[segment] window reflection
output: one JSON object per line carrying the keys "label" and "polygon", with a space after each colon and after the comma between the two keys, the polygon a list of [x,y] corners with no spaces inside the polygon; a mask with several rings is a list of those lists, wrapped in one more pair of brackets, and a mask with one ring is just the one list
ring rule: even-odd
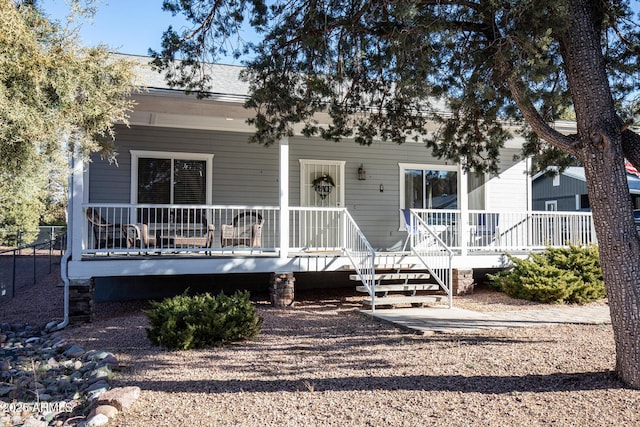
{"label": "window reflection", "polygon": [[457,171],[426,169],[405,169],[404,174],[405,191],[404,198],[404,208],[408,209],[413,208],[420,209],[424,208],[429,209],[457,209],[458,205],[457,176]]}
{"label": "window reflection", "polygon": [[206,161],[196,160],[164,159],[158,158],[138,158],[138,203],[167,204],[171,203],[180,204],[206,204]]}

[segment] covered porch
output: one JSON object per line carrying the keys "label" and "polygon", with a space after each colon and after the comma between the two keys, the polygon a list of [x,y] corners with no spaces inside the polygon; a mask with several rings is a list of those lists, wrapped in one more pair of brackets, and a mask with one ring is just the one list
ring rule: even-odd
{"label": "covered porch", "polygon": [[351,270],[374,299],[379,280],[376,271],[409,262],[416,269],[427,270],[439,288],[452,300],[452,269],[489,268],[504,266],[504,253],[523,254],[553,246],[578,245],[595,243],[595,234],[590,213],[533,211],[527,212],[507,212],[467,210],[411,209],[406,229],[406,239],[402,247],[386,248],[373,246],[346,208],[287,207],[284,215],[281,206],[100,204],[82,204],[83,230],[73,237],[81,240],[79,261],[70,261],[76,275],[97,276],[123,276],[281,272],[297,272]]}

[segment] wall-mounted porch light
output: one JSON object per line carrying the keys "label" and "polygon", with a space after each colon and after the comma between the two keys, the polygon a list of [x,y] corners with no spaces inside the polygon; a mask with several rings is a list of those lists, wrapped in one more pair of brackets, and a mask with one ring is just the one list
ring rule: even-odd
{"label": "wall-mounted porch light", "polygon": [[362,163],[358,169],[358,180],[366,180],[366,172]]}

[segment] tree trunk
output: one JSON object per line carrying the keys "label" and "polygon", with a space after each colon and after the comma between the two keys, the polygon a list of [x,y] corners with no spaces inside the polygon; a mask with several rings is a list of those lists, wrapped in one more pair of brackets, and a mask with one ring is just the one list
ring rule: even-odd
{"label": "tree trunk", "polygon": [[575,106],[578,135],[578,154],[584,165],[591,208],[599,245],[600,257],[610,309],[616,347],[616,372],[625,383],[634,388],[640,388],[640,241],[633,222],[633,210],[623,162],[623,129],[615,111],[600,45],[600,35],[590,0],[577,0],[568,2],[572,16],[571,26],[560,40],[565,69]]}
{"label": "tree trunk", "polygon": [[632,218],[632,208],[626,181],[626,174],[622,166],[613,168],[607,158],[610,154],[596,146],[591,150],[583,150],[585,157],[584,165],[593,218],[599,245],[600,259],[609,303],[616,346],[616,372],[625,383],[635,388],[640,388],[640,314],[639,310],[640,292],[640,242]]}

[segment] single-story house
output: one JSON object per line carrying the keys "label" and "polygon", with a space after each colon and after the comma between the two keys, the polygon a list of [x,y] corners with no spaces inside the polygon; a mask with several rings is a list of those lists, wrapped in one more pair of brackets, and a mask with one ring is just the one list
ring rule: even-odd
{"label": "single-story house", "polygon": [[95,157],[88,163],[75,158],[71,180],[69,219],[70,245],[63,262],[63,275],[73,299],[91,298],[96,279],[117,294],[133,293],[140,280],[121,286],[113,278],[209,276],[260,273],[276,276],[313,272],[327,274],[346,271],[372,299],[368,303],[375,308],[378,288],[382,280],[401,276],[382,276],[383,271],[406,275],[412,269],[426,271],[431,287],[439,288],[450,300],[459,277],[455,272],[481,267],[498,267],[504,264],[504,252],[523,251],[592,238],[590,214],[562,214],[575,224],[572,235],[560,236],[558,241],[550,241],[549,233],[540,233],[549,213],[533,213],[528,160],[513,160],[524,141],[514,137],[500,152],[500,172],[497,176],[468,174],[461,166],[433,157],[422,143],[408,142],[401,145],[380,141],[365,147],[348,140],[338,143],[296,135],[266,147],[246,142],[254,130],[246,122],[253,112],[242,107],[249,87],[239,79],[240,66],[210,65],[213,86],[209,97],[203,100],[169,88],[161,75],[149,68],[147,57],[130,57],[139,63],[138,75],[145,90],[134,95],[136,105],[128,125],[116,126],[117,166]]}

